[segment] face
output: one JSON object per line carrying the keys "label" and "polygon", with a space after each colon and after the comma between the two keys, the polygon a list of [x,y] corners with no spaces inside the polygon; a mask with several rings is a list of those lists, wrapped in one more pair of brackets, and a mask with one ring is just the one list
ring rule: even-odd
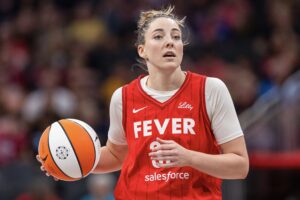
{"label": "face", "polygon": [[183,49],[182,34],[180,29],[177,23],[173,19],[169,18],[162,17],[156,19],[150,23],[148,30],[146,30],[145,35],[145,44],[138,46],[138,52],[140,56],[146,60],[147,66],[149,68],[153,67],[159,69],[166,70],[170,70],[175,69],[181,65],[183,54]]}

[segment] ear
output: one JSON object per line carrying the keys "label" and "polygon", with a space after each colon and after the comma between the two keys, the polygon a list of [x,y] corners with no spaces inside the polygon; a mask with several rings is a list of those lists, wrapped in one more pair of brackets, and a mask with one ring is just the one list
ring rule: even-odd
{"label": "ear", "polygon": [[138,45],[137,50],[140,57],[146,59],[146,57],[144,45]]}

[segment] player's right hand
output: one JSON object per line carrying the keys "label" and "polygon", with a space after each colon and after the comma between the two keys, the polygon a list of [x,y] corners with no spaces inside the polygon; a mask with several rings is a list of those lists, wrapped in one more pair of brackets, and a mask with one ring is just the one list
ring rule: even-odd
{"label": "player's right hand", "polygon": [[[37,161],[41,164],[40,168],[42,172],[43,171],[46,175],[47,176],[49,176],[47,177],[51,176],[46,170],[44,166],[43,167],[43,163],[39,155],[36,155],[36,157]],[[52,178],[56,181],[57,181],[60,180],[54,177]]]}

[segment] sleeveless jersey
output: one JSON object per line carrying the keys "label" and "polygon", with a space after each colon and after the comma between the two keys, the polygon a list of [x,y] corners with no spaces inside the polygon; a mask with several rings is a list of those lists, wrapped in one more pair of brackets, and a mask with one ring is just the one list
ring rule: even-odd
{"label": "sleeveless jersey", "polygon": [[124,161],[121,172],[115,191],[115,198],[118,200],[163,200],[167,199],[177,200],[190,199],[211,200],[222,199],[221,194],[221,180],[189,167],[158,168],[157,161],[152,161],[148,155],[152,148],[160,144],[156,140],[157,137],[166,140],[173,140],[188,149],[211,154],[219,154],[219,150],[214,136],[211,130],[210,121],[207,115],[205,101],[205,83],[206,77],[195,73],[187,72],[186,79],[180,88],[170,99],[163,103],[160,102],[146,94],[141,87],[140,83],[141,77],[124,86],[122,90],[123,116],[123,125],[128,146],[128,154]]}

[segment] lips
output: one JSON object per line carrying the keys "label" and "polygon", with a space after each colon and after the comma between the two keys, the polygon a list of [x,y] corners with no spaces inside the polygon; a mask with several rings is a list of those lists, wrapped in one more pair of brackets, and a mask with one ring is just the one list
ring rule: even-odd
{"label": "lips", "polygon": [[171,57],[176,57],[176,54],[174,52],[170,51],[169,51],[165,53],[164,52],[163,57],[168,57],[166,58],[170,57],[173,58]]}

